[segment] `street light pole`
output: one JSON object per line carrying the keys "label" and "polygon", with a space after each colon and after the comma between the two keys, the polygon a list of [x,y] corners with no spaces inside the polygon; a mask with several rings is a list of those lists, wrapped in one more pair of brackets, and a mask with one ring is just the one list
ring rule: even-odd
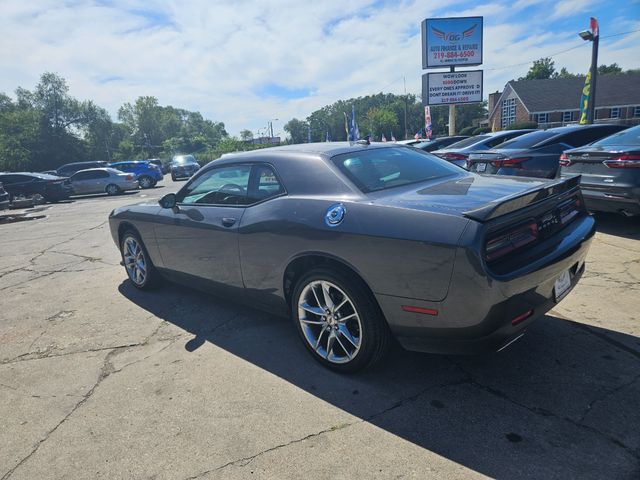
{"label": "street light pole", "polygon": [[590,81],[588,98],[587,121],[588,124],[593,124],[595,120],[595,108],[598,60],[599,32],[599,26],[596,18],[591,17],[590,22],[590,30],[586,30],[579,33],[579,35],[583,40],[592,42],[592,50],[590,72]]}

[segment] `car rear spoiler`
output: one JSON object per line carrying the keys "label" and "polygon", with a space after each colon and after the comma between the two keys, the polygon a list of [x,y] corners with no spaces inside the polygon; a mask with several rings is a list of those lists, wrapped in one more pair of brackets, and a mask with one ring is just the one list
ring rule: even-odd
{"label": "car rear spoiler", "polygon": [[577,175],[569,178],[554,180],[533,189],[516,194],[504,197],[488,203],[480,207],[463,213],[467,217],[482,222],[487,221],[512,212],[575,189],[579,188],[581,176]]}

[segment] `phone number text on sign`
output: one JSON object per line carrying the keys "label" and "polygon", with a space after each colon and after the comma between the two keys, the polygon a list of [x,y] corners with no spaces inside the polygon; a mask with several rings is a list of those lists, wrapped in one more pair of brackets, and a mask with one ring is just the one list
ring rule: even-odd
{"label": "phone number text on sign", "polygon": [[437,73],[429,73],[423,76],[423,102],[428,105],[452,104],[482,102],[482,82],[483,78],[481,69],[476,71]]}

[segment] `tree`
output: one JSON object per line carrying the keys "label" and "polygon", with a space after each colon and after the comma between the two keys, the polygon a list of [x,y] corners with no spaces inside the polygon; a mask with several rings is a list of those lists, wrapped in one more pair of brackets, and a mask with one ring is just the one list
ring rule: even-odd
{"label": "tree", "polygon": [[551,58],[546,57],[538,60],[534,61],[527,74],[525,77],[521,77],[517,80],[526,80],[545,79],[554,78],[555,71],[554,62]]}
{"label": "tree", "polygon": [[562,67],[560,71],[554,78],[577,78],[582,76],[583,75],[574,74],[569,72],[566,68],[567,67]]}
{"label": "tree", "polygon": [[365,128],[366,132],[378,139],[383,135],[388,136],[394,131],[399,132],[399,124],[396,112],[388,110],[374,107],[367,112],[363,126]]}
{"label": "tree", "polygon": [[253,132],[247,129],[240,131],[240,136],[242,141],[249,141],[253,140],[254,137]]}
{"label": "tree", "polygon": [[291,143],[295,144],[307,142],[307,137],[309,124],[307,122],[299,120],[300,119],[293,118],[283,126],[284,130],[288,133],[291,138]]}
{"label": "tree", "polygon": [[617,63],[613,63],[609,65],[604,64],[599,66],[598,65],[597,73],[600,75],[618,74],[622,73],[622,68],[618,66],[618,64]]}

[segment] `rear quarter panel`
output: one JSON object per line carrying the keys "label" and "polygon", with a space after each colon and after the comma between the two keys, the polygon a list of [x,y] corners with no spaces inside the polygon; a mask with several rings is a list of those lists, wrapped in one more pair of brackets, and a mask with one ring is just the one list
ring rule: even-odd
{"label": "rear quarter panel", "polygon": [[313,254],[326,256],[341,261],[359,273],[374,293],[438,301],[446,297],[454,261],[457,243],[469,220],[456,216],[374,205],[353,201],[342,201],[347,211],[344,221],[336,227],[326,226],[324,219],[328,207],[336,203],[335,199],[284,197],[246,208],[239,230],[239,246],[244,284],[248,289],[282,297],[284,273],[290,262],[301,256]]}

